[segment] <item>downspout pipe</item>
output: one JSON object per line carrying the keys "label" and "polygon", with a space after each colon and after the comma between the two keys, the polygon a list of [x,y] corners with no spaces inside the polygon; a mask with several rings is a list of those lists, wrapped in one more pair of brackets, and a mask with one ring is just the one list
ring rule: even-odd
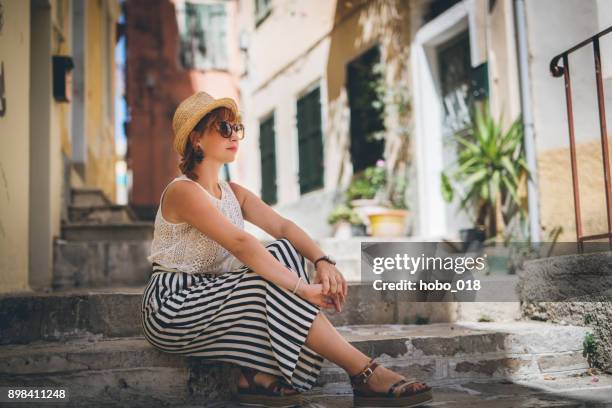
{"label": "downspout pipe", "polygon": [[521,97],[523,130],[524,138],[524,145],[527,164],[532,177],[528,181],[528,205],[529,219],[530,239],[532,243],[540,242],[540,224],[537,159],[534,134],[533,109],[530,94],[531,85],[530,81],[528,61],[528,53],[525,4],[525,0],[515,0],[515,21],[517,34],[519,79]]}

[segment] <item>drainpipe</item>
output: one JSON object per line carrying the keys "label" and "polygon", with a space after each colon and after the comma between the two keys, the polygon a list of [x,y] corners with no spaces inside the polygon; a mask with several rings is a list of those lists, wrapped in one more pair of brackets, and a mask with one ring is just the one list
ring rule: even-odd
{"label": "drainpipe", "polygon": [[528,204],[530,231],[531,243],[540,242],[540,224],[539,203],[537,165],[532,108],[532,101],[530,97],[530,89],[531,89],[528,65],[528,53],[526,23],[525,0],[515,0],[515,21],[517,33],[519,69],[523,127],[524,131],[524,144],[527,164],[531,173],[532,179],[528,180]]}

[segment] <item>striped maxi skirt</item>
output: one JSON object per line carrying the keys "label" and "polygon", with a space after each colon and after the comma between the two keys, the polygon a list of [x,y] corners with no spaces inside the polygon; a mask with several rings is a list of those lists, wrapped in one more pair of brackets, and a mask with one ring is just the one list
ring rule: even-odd
{"label": "striped maxi skirt", "polygon": [[[154,263],[152,275],[144,291],[141,310],[143,332],[146,340],[156,348],[164,352],[193,356],[245,366],[283,378],[296,389],[304,391],[311,389],[319,375],[324,359],[305,344],[306,337],[320,307],[267,280],[244,265],[238,272],[229,272],[218,274],[193,274],[182,272],[162,270]],[[266,249],[285,266],[309,283],[309,278],[305,271],[304,258],[286,238],[280,238],[266,245]]]}

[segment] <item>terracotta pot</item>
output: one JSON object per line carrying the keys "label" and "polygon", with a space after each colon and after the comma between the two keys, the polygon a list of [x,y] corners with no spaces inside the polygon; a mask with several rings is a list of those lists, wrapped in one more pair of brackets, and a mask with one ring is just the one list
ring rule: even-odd
{"label": "terracotta pot", "polygon": [[406,231],[406,218],[409,212],[407,210],[397,209],[385,209],[379,211],[371,212],[367,215],[370,221],[371,235],[377,237],[400,237],[405,235]]}

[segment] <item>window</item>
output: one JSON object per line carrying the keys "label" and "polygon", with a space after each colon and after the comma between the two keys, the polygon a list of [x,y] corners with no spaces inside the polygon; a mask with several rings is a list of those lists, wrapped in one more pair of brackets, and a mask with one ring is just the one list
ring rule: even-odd
{"label": "window", "polygon": [[262,187],[261,196],[263,201],[270,205],[277,202],[276,166],[275,145],[274,113],[266,119],[260,122],[259,131],[260,141],[259,139],[260,146]]}
{"label": "window", "polygon": [[471,116],[473,107],[481,101],[487,98],[488,92],[488,70],[486,62],[475,68],[471,67],[469,35],[468,30],[449,40],[437,48],[438,72],[439,70],[441,97],[444,110],[444,118],[443,125],[451,133],[465,132],[471,128]]}
{"label": "window", "polygon": [[181,62],[186,69],[228,69],[227,44],[227,18],[225,5],[220,3],[194,3],[186,2],[184,9],[178,16],[181,46],[180,51]]}
{"label": "window", "polygon": [[[350,131],[351,143],[350,148],[354,174],[368,167],[375,165],[376,161],[383,158],[384,148],[384,139],[376,139],[375,134],[384,130],[384,108],[377,92],[376,87],[377,82],[381,80],[381,73],[375,69],[375,65],[380,62],[380,52],[376,45],[348,65],[347,79],[348,83],[348,96],[350,111]],[[379,101],[380,105],[374,107],[374,101]]]}
{"label": "window", "polygon": [[[423,16],[423,24],[427,23],[443,13],[462,0],[434,0],[427,6]],[[490,4],[495,2],[493,1],[489,1]]]}
{"label": "window", "polygon": [[320,95],[320,88],[318,87],[299,99],[297,103],[297,118],[299,161],[299,173],[300,193],[303,194],[321,187],[323,187],[323,173],[324,165],[321,112]]}
{"label": "window", "polygon": [[271,0],[255,0],[255,21],[256,27],[260,25],[265,19],[267,17],[271,14],[272,8]]}

